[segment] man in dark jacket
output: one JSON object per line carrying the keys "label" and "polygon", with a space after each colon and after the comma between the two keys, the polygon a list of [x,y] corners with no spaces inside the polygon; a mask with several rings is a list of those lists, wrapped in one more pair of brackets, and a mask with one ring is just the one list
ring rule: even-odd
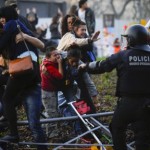
{"label": "man in dark jacket", "polygon": [[82,21],[86,23],[87,27],[87,29],[89,36],[93,36],[92,35],[95,31],[95,16],[93,11],[89,8],[87,4],[87,0],[80,0],[79,3],[79,8],[76,12],[76,14]]}
{"label": "man in dark jacket", "polygon": [[125,132],[129,124],[134,124],[135,144],[136,150],[150,150],[150,56],[149,35],[148,30],[144,26],[140,25],[133,25],[127,29],[125,35],[123,35],[127,41],[127,50],[121,51],[119,53],[112,55],[105,60],[101,61],[93,62],[79,66],[82,68],[86,68],[94,73],[100,73],[109,72],[116,68],[118,77],[116,91],[116,96],[118,96],[118,101],[116,109],[114,113],[111,125],[111,131],[115,150],[127,150],[126,141],[126,136]]}

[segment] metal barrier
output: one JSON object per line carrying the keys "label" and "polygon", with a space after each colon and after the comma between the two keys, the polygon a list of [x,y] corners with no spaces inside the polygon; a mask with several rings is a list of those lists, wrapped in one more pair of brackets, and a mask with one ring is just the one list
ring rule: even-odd
{"label": "metal barrier", "polygon": [[[56,118],[42,119],[41,118],[40,123],[44,124],[58,121],[59,122],[63,121],[67,121],[79,119],[79,117],[77,116],[73,116],[69,117],[60,117]],[[113,112],[102,112],[104,113],[100,113],[92,114],[82,115],[83,118],[94,117],[104,117],[113,115]],[[17,122],[19,126],[26,125],[28,125],[28,121],[26,120],[24,121],[19,121]]]}
{"label": "metal barrier", "polygon": [[[57,146],[52,150],[57,150],[62,147],[65,146],[78,146],[82,147],[87,146],[102,146],[102,144],[72,144],[72,142],[73,142],[85,135],[94,131],[100,129],[108,136],[111,138],[111,134],[108,128],[105,126],[100,122],[93,117],[103,117],[112,116],[114,112],[102,112],[104,113],[100,113],[92,114],[82,115],[82,118],[91,118],[96,124],[97,122],[97,127],[93,127],[95,128],[88,130],[90,131],[87,131],[80,135],[64,143],[41,143],[25,142],[19,142],[18,145],[42,145],[53,146]],[[42,119],[40,121],[41,124],[44,124],[54,122],[68,121],[73,120],[79,119],[79,117],[77,116],[72,116],[70,117],[60,117],[56,118]],[[21,126],[28,125],[28,121],[26,120],[24,121],[19,121],[17,122],[18,126]],[[127,144],[128,150],[133,150],[135,149],[131,146],[135,143],[133,142],[129,144]],[[113,145],[109,145],[103,144],[105,146],[111,146]],[[1,139],[0,141],[1,143]]]}

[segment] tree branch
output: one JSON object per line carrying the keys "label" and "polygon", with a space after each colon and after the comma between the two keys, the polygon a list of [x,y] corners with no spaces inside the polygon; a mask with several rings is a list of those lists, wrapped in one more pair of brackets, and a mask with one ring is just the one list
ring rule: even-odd
{"label": "tree branch", "polygon": [[120,13],[116,13],[118,12],[116,11],[113,1],[114,3],[114,0],[110,0],[110,3],[113,11],[116,18],[119,19],[123,14],[126,8],[126,7],[128,4],[129,3],[132,1],[134,0],[126,0],[126,2],[124,4],[122,9]]}

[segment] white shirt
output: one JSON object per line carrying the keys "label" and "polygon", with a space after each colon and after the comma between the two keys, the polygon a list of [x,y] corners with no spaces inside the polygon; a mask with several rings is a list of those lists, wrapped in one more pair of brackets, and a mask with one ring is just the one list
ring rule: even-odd
{"label": "white shirt", "polygon": [[85,20],[85,10],[83,10],[79,9],[78,12],[78,16],[83,22],[87,22]]}
{"label": "white shirt", "polygon": [[[85,16],[85,10],[83,10],[79,9],[78,12],[78,17],[85,23],[86,23]],[[86,27],[86,34],[89,35],[88,31],[87,30],[87,25]]]}

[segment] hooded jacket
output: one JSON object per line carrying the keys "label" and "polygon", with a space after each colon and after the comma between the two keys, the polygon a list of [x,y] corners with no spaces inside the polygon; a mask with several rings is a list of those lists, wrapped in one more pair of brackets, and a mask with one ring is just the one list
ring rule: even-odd
{"label": "hooded jacket", "polygon": [[41,85],[43,90],[48,91],[56,91],[60,88],[59,87],[60,80],[64,77],[59,73],[58,68],[58,64],[50,61],[46,59],[44,59],[42,63],[40,68],[41,68],[43,64],[46,68],[46,71],[45,72],[40,69],[41,73],[41,80],[42,78]]}

